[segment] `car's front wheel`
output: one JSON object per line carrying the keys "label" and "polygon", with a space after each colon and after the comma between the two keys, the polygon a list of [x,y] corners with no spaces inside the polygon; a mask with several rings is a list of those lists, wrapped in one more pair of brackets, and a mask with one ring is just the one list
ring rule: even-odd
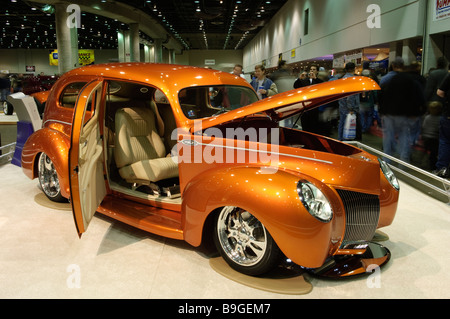
{"label": "car's front wheel", "polygon": [[268,272],[275,267],[280,260],[280,250],[267,230],[261,222],[249,212],[238,207],[230,206],[225,207],[216,215],[214,231],[214,240],[217,248],[224,259],[232,268],[242,273],[253,276],[258,276]]}
{"label": "car's front wheel", "polygon": [[57,202],[65,202],[66,200],[61,194],[61,190],[59,181],[56,170],[51,159],[44,153],[41,153],[38,164],[38,172],[39,182],[42,190],[47,197],[51,200]]}
{"label": "car's front wheel", "polygon": [[3,110],[5,115],[12,115],[14,110],[13,111],[13,107],[11,103],[7,101],[4,101],[3,104]]}

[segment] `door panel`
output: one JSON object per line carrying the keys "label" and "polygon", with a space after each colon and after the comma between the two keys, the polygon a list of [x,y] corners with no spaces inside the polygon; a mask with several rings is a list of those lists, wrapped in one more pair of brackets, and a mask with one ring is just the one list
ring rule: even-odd
{"label": "door panel", "polygon": [[94,81],[86,86],[79,95],[76,106],[72,126],[71,145],[69,153],[69,170],[71,193],[71,200],[74,217],[79,236],[86,230],[90,222],[101,202],[106,194],[106,187],[104,178],[103,155],[103,143],[100,131],[100,124],[102,121],[100,118],[100,106],[103,86],[101,81]]}

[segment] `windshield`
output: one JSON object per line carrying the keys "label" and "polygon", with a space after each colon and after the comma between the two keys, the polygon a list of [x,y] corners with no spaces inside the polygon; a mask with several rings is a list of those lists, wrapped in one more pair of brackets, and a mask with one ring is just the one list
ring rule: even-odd
{"label": "windshield", "polygon": [[209,117],[216,115],[254,103],[258,100],[256,93],[251,88],[238,86],[199,86],[186,88],[180,91],[179,98],[180,105],[185,116],[190,119],[197,119]]}

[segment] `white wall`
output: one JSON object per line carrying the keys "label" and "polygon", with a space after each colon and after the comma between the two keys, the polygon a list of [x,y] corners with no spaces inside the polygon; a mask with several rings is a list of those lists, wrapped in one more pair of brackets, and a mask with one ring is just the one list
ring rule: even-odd
{"label": "white wall", "polygon": [[[53,75],[58,73],[58,67],[49,65],[49,49],[0,49],[0,70],[9,70],[10,73],[26,73],[24,68],[28,65],[35,65],[35,74],[42,72],[48,75]],[[215,65],[210,65],[211,68],[217,69],[222,71],[231,72],[235,64],[242,64],[242,50],[189,50],[175,56],[175,63],[180,64],[204,67],[206,58],[215,60]],[[118,60],[118,50],[94,50],[95,60],[95,64],[106,63]],[[163,62],[168,63],[169,59],[167,50],[163,50]],[[141,61],[144,61],[144,53],[142,50],[141,55]]]}
{"label": "white wall", "polygon": [[[415,37],[422,35],[423,31],[423,2],[418,0],[313,0],[290,0],[283,7],[272,19],[243,50],[244,71],[251,71],[256,64],[260,64],[262,60],[266,60],[266,67],[273,67],[277,65],[279,53],[283,53],[283,59],[289,63],[307,60],[322,56]],[[369,28],[366,21],[373,12],[366,12],[369,4],[377,4],[381,10],[381,28]],[[309,33],[304,36],[304,11],[309,8]],[[291,52],[295,48],[295,57],[291,57]]]}
{"label": "white wall", "polygon": [[430,0],[428,4],[427,13],[427,27],[425,31],[425,37],[423,55],[423,68],[424,72],[428,72],[429,69],[436,67],[436,62],[439,57],[444,56],[450,61],[450,44],[448,40],[444,40],[446,35],[447,39],[450,33],[450,17],[443,19],[436,19],[436,14],[435,10],[436,4],[436,0]]}
{"label": "white wall", "polygon": [[[216,64],[212,65],[207,65],[211,68],[227,72],[231,72],[235,64],[243,64],[243,50],[190,50],[184,52],[184,60],[188,65],[201,67],[205,67],[205,60],[214,60]],[[181,59],[178,55],[176,58],[176,63],[180,63]]]}

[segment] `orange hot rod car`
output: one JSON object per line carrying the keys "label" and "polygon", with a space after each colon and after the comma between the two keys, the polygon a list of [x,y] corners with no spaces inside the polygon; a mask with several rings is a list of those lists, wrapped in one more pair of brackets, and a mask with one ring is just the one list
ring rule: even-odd
{"label": "orange hot rod car", "polygon": [[283,256],[300,266],[337,277],[363,273],[369,264],[383,265],[391,255],[387,249],[378,257],[370,243],[377,229],[392,224],[397,208],[399,186],[393,173],[383,161],[351,145],[322,136],[279,125],[282,120],[291,117],[296,119],[309,109],[367,90],[378,90],[377,84],[367,77],[348,78],[281,93],[263,100],[258,100],[256,93],[246,81],[236,76],[215,70],[177,65],[137,63],[114,63],[78,68],[63,74],[48,94],[42,128],[31,135],[23,148],[22,165],[24,173],[31,178],[37,178],[44,193],[53,201],[70,200],[78,234],[85,232],[96,211],[151,233],[186,241],[195,247],[208,240],[214,241],[218,250],[231,267],[245,274],[261,275],[273,268]]}

